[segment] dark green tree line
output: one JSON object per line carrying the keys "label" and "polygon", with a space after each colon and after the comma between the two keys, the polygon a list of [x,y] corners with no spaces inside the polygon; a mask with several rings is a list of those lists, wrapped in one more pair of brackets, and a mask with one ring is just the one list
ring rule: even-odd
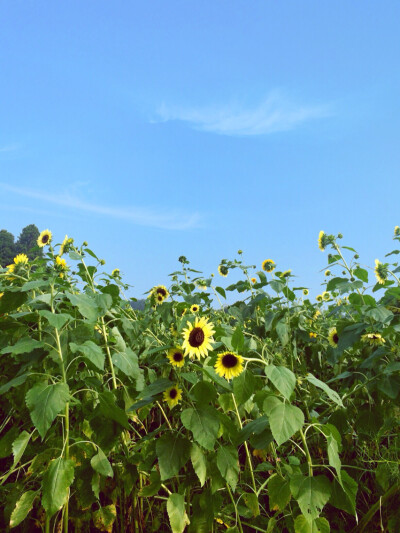
{"label": "dark green tree line", "polygon": [[4,267],[12,263],[15,256],[20,253],[25,253],[30,260],[42,255],[42,250],[37,245],[36,241],[40,233],[36,225],[31,224],[23,228],[19,237],[16,242],[13,234],[3,228],[0,232],[0,265]]}

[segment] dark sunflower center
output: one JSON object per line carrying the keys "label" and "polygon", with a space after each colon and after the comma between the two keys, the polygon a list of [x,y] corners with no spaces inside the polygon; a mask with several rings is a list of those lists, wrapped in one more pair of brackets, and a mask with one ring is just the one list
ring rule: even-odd
{"label": "dark sunflower center", "polygon": [[49,239],[49,234],[48,236],[47,234],[43,236],[42,239],[42,243],[47,243]]}
{"label": "dark sunflower center", "polygon": [[172,389],[169,391],[169,395],[171,399],[175,399],[177,395],[177,391],[176,389]]}
{"label": "dark sunflower center", "polygon": [[202,329],[198,327],[196,327],[190,332],[189,339],[189,343],[192,347],[197,348],[203,344],[205,337],[204,333]]}
{"label": "dark sunflower center", "polygon": [[224,355],[222,359],[222,365],[226,368],[232,368],[236,366],[238,361],[237,357],[233,354],[229,353],[225,355]]}
{"label": "dark sunflower center", "polygon": [[180,352],[176,352],[175,354],[174,352],[173,358],[175,362],[181,362],[183,359],[183,354]]}
{"label": "dark sunflower center", "polygon": [[339,340],[339,338],[337,334],[335,333],[332,338],[334,343],[337,344],[338,344]]}
{"label": "dark sunflower center", "polygon": [[161,288],[158,288],[156,292],[159,294],[163,297],[167,296],[166,295],[166,293],[165,289]]}
{"label": "dark sunflower center", "polygon": [[158,301],[162,301],[163,299],[163,297],[159,294],[157,297]]}

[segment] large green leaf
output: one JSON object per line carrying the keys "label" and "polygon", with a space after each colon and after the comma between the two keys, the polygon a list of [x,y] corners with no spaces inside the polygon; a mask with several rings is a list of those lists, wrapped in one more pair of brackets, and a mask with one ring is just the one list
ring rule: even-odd
{"label": "large green leaf", "polygon": [[64,383],[50,384],[40,382],[27,392],[26,397],[26,402],[29,409],[32,421],[43,439],[55,418],[64,408],[69,398],[69,390],[68,385]]}
{"label": "large green leaf", "polygon": [[217,452],[217,465],[220,472],[222,476],[230,486],[234,492],[238,481],[239,472],[239,468],[238,453],[236,448],[231,445],[221,445]]}
{"label": "large green leaf", "polygon": [[73,461],[64,459],[60,457],[50,462],[47,470],[44,475],[42,482],[42,504],[49,518],[50,518],[64,505],[68,498],[69,492],[69,488],[74,478],[74,465]]}
{"label": "large green leaf", "polygon": [[44,346],[44,343],[42,341],[38,341],[34,339],[27,338],[23,338],[18,341],[12,346],[8,346],[2,349],[0,353],[2,354],[9,353],[15,355],[17,355],[25,353],[29,353],[36,349]]}
{"label": "large green leaf", "polygon": [[338,393],[332,389],[325,383],[317,378],[313,375],[313,374],[309,373],[306,376],[307,381],[308,381],[315,386],[319,388],[325,392],[331,400],[341,407],[344,407],[341,399]]}
{"label": "large green leaf", "polygon": [[138,357],[130,348],[126,348],[125,352],[118,352],[113,354],[112,360],[114,365],[119,369],[126,375],[130,377],[135,378],[139,377],[141,371],[138,364]]}
{"label": "large green leaf", "polygon": [[76,306],[83,317],[87,319],[91,322],[96,322],[96,321],[100,314],[100,311],[98,307],[95,299],[86,294],[74,294],[66,292],[66,296],[73,306]]}
{"label": "large green leaf", "polygon": [[15,439],[12,445],[12,450],[14,458],[13,465],[14,466],[18,463],[22,456],[24,452],[31,437],[31,436],[32,435],[25,431],[22,431],[19,436]]}
{"label": "large green leaf", "polygon": [[105,417],[115,421],[116,422],[126,429],[129,429],[129,424],[128,417],[125,411],[120,408],[116,403],[115,396],[111,391],[105,391],[100,393],[98,397],[101,412]]}
{"label": "large green leaf", "polygon": [[185,465],[189,457],[190,449],[190,443],[186,438],[176,433],[169,432],[156,440],[156,452],[158,459],[160,469],[161,479],[163,481],[177,475],[181,467]]}
{"label": "large green leaf", "polygon": [[209,450],[213,450],[215,441],[216,441],[220,424],[218,416],[214,408],[207,406],[201,406],[185,409],[181,414],[181,420],[183,425],[193,433],[193,437],[200,445]]}
{"label": "large green leaf", "polygon": [[254,393],[257,388],[256,379],[251,371],[246,370],[240,374],[240,375],[233,379],[233,390],[237,404],[240,405],[246,402]]}
{"label": "large green leaf", "polygon": [[100,370],[104,371],[105,355],[101,348],[92,341],[86,340],[84,343],[79,345],[73,342],[69,343],[70,351],[75,354],[77,352],[83,354],[84,358],[90,361],[94,366]]}
{"label": "large green leaf", "polygon": [[296,378],[293,372],[289,369],[285,367],[281,366],[268,365],[265,369],[265,372],[267,376],[276,388],[285,398],[289,400],[295,388],[296,384]]}
{"label": "large green leaf", "polygon": [[289,502],[291,498],[290,484],[289,480],[285,479],[281,476],[275,473],[268,481],[268,487],[269,507],[271,511],[283,511]]}
{"label": "large green leaf", "polygon": [[63,313],[52,313],[51,311],[45,310],[39,310],[39,315],[45,317],[48,321],[51,326],[58,329],[61,329],[66,323],[67,322],[72,319],[71,315]]}
{"label": "large green leaf", "polygon": [[235,329],[231,339],[231,343],[233,350],[234,350],[238,353],[239,353],[243,352],[244,344],[244,336],[242,330],[242,326],[238,325]]}
{"label": "large green leaf", "polygon": [[194,443],[192,443],[190,454],[192,464],[195,472],[200,481],[200,485],[203,486],[205,482],[207,473],[206,463],[206,459],[204,453],[200,447]]}
{"label": "large green leaf", "polygon": [[98,453],[92,457],[90,462],[93,469],[100,474],[106,477],[113,477],[114,473],[111,465],[108,459],[102,450],[98,447]]}
{"label": "large green leaf", "polygon": [[341,473],[341,480],[340,484],[336,479],[333,480],[332,489],[332,493],[330,497],[330,504],[337,508],[341,509],[352,515],[356,515],[356,498],[358,487],[357,483],[344,469]]}
{"label": "large green leaf", "polygon": [[296,499],[303,514],[308,520],[317,518],[328,501],[331,493],[331,486],[329,481],[326,477],[321,475],[312,477],[306,477],[301,474],[294,474],[290,480],[290,488],[294,499]]}
{"label": "large green leaf", "polygon": [[171,527],[172,533],[183,533],[185,528],[190,522],[187,516],[185,509],[185,500],[183,495],[175,493],[169,495],[167,503],[167,510]]}
{"label": "large green leaf", "polygon": [[295,533],[330,533],[330,526],[328,521],[324,518],[319,517],[314,520],[308,520],[304,515],[300,515],[296,517],[294,523]]}
{"label": "large green leaf", "polygon": [[13,292],[5,291],[3,295],[0,299],[0,315],[2,314],[9,313],[15,309],[17,309],[24,304],[28,297],[27,293],[21,292]]}
{"label": "large green leaf", "polygon": [[267,397],[263,404],[263,409],[269,419],[272,434],[278,445],[279,445],[285,442],[301,429],[304,423],[304,414],[299,408],[285,402],[281,402],[277,397]]}
{"label": "large green leaf", "polygon": [[10,526],[11,528],[15,527],[21,523],[26,517],[32,508],[34,499],[39,495],[39,491],[30,490],[22,494],[22,495],[17,502],[13,511],[10,518]]}
{"label": "large green leaf", "polygon": [[1,395],[7,392],[13,387],[16,387],[24,383],[30,374],[29,373],[25,373],[12,379],[8,382],[4,384],[0,387],[0,395]]}
{"label": "large green leaf", "polygon": [[288,327],[285,321],[285,319],[283,319],[276,324],[276,331],[283,347],[284,346],[289,342],[289,334]]}

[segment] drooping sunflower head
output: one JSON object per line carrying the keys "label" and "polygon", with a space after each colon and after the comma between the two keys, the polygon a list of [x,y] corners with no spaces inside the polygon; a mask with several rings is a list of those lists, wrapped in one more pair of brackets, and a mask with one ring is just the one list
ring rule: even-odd
{"label": "drooping sunflower head", "polygon": [[328,235],[323,231],[322,230],[319,232],[318,241],[318,246],[321,251],[325,251],[327,245],[331,243],[332,241],[332,236]]}
{"label": "drooping sunflower head", "polygon": [[371,346],[376,346],[384,344],[386,342],[384,338],[378,333],[369,333],[362,335],[362,337],[361,337],[364,342],[368,342]]}
{"label": "drooping sunflower head", "polygon": [[381,263],[377,258],[375,261],[375,268],[374,270],[376,278],[378,283],[383,285],[386,281],[388,278],[389,271],[388,270],[388,265],[385,263]]}
{"label": "drooping sunflower head", "polygon": [[14,257],[14,263],[17,265],[27,265],[29,261],[29,260],[26,254],[21,253],[21,254],[16,255],[16,257]]}
{"label": "drooping sunflower head", "polygon": [[396,237],[400,236],[400,228],[399,226],[395,226],[394,231],[394,236]]}
{"label": "drooping sunflower head", "polygon": [[291,269],[289,269],[284,271],[280,274],[281,279],[282,278],[287,278],[291,276]]}
{"label": "drooping sunflower head", "polygon": [[168,405],[171,409],[178,404],[182,397],[182,391],[178,386],[174,385],[166,390],[165,392],[164,390],[163,397],[164,401],[168,403]]}
{"label": "drooping sunflower head", "polygon": [[52,232],[47,229],[43,231],[42,231],[39,236],[37,240],[37,245],[42,248],[50,243],[52,239]]}
{"label": "drooping sunflower head", "polygon": [[229,270],[227,266],[222,264],[221,263],[218,267],[218,271],[221,276],[226,277],[228,276]]}
{"label": "drooping sunflower head", "polygon": [[304,296],[308,296],[309,294],[309,290],[307,289],[303,289],[303,291],[302,291]]}
{"label": "drooping sunflower head", "polygon": [[339,340],[339,339],[336,328],[331,328],[329,331],[328,338],[329,344],[334,348],[336,348],[338,344]]}
{"label": "drooping sunflower head", "polygon": [[327,277],[331,275],[331,271],[329,269],[325,271],[325,276]]}
{"label": "drooping sunflower head", "polygon": [[213,340],[212,336],[214,333],[213,324],[208,322],[208,318],[202,317],[200,319],[196,318],[194,325],[188,322],[188,327],[183,330],[183,334],[184,342],[182,343],[182,347],[185,351],[185,355],[189,355],[192,360],[196,356],[200,361],[201,357],[207,357],[208,351],[212,350],[212,344]]}
{"label": "drooping sunflower head", "polygon": [[243,358],[239,355],[233,352],[227,352],[219,353],[214,367],[216,372],[219,376],[224,377],[229,380],[241,374],[244,370],[243,365]]}
{"label": "drooping sunflower head", "polygon": [[320,295],[317,295],[316,298],[317,302],[319,302],[319,303],[323,301],[323,297],[321,293]]}
{"label": "drooping sunflower head", "polygon": [[112,277],[119,278],[120,276],[120,270],[117,268],[116,268],[112,270],[111,275]]}
{"label": "drooping sunflower head", "polygon": [[168,351],[167,356],[168,359],[172,365],[178,367],[182,367],[184,364],[184,360],[185,356],[181,347],[174,347]]}
{"label": "drooping sunflower head", "polygon": [[65,253],[68,253],[70,250],[73,244],[73,238],[69,238],[68,235],[65,235],[65,237],[61,245],[60,244],[59,256],[61,256]]}
{"label": "drooping sunflower head", "polygon": [[271,259],[267,259],[262,262],[262,270],[263,270],[267,272],[272,272],[276,267],[275,262]]}
{"label": "drooping sunflower head", "polygon": [[313,320],[316,320],[321,314],[320,310],[317,309],[314,314],[313,316]]}
{"label": "drooping sunflower head", "polygon": [[193,304],[190,309],[192,313],[198,313],[200,309],[200,308],[197,304]]}
{"label": "drooping sunflower head", "polygon": [[207,290],[207,282],[203,279],[201,279],[196,281],[196,284],[199,289],[204,291]]}
{"label": "drooping sunflower head", "polygon": [[324,291],[322,294],[322,299],[325,301],[329,301],[331,297],[330,293],[328,291]]}

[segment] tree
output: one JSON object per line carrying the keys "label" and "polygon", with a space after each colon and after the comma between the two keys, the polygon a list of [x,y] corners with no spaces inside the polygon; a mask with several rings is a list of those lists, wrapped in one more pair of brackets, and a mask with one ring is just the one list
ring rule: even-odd
{"label": "tree", "polygon": [[16,244],[16,249],[17,253],[25,253],[31,261],[32,260],[39,256],[42,256],[42,250],[37,245],[37,238],[39,237],[40,233],[36,225],[31,224],[25,227],[24,227],[20,235]]}
{"label": "tree", "polygon": [[14,239],[14,235],[3,228],[0,232],[0,264],[3,268],[8,265],[12,263],[15,256],[16,250]]}

